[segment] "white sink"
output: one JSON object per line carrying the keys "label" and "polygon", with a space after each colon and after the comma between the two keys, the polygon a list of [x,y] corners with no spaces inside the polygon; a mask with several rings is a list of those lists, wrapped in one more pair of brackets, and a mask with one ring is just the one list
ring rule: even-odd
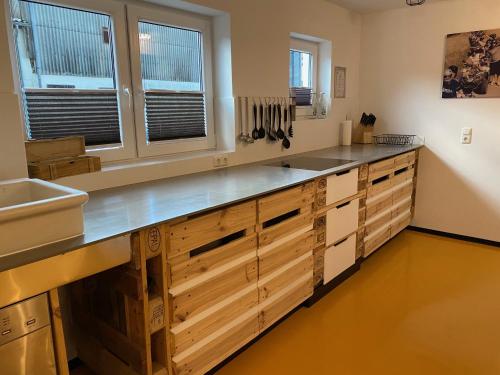
{"label": "white sink", "polygon": [[88,194],[84,192],[37,179],[19,179],[0,182],[0,256],[5,254],[23,250],[75,237],[83,234],[83,206],[88,200]]}

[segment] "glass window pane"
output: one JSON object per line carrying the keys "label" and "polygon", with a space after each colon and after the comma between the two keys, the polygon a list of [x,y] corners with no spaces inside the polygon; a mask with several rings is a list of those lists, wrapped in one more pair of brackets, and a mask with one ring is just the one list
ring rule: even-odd
{"label": "glass window pane", "polygon": [[144,90],[203,91],[202,64],[202,36],[200,32],[184,29],[145,22],[139,22],[139,37],[141,64],[141,71]]}
{"label": "glass window pane", "polygon": [[12,2],[12,14],[14,31],[23,86],[25,88],[67,88],[86,89],[115,88],[111,35],[111,18],[107,15],[44,4],[18,0]]}
{"label": "glass window pane", "polygon": [[312,54],[307,52],[295,50],[290,50],[290,87],[303,87],[312,88],[312,70],[313,58]]}
{"label": "glass window pane", "polygon": [[76,135],[84,136],[86,146],[111,145],[121,144],[120,114],[115,79],[111,19],[108,15],[51,5],[21,0],[11,0],[12,23],[16,46],[23,96],[23,101],[28,138],[33,139],[42,139]]}

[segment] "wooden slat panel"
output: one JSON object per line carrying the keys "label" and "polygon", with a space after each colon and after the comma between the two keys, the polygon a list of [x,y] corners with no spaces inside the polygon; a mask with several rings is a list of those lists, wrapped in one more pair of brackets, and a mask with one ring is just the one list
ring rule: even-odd
{"label": "wooden slat panel", "polygon": [[406,215],[398,221],[394,223],[391,227],[391,237],[395,236],[409,225],[410,225],[411,221],[411,212],[407,212],[409,213]]}
{"label": "wooden slat panel", "polygon": [[272,194],[258,200],[258,222],[263,223],[271,219],[299,208],[303,208],[313,203],[314,199],[314,183],[310,182],[284,191]]}
{"label": "wooden slat panel", "polygon": [[255,253],[257,248],[257,235],[254,233],[238,240],[233,241],[228,244],[199,255],[169,265],[171,278],[171,287],[175,286],[181,283],[192,279],[227,263],[254,249]]}
{"label": "wooden slat panel", "polygon": [[301,284],[296,288],[289,292],[269,306],[266,306],[260,313],[259,318],[260,332],[268,328],[278,320],[296,307],[302,302],[312,295],[313,291],[313,280],[311,277],[310,279]]}
{"label": "wooden slat panel", "polygon": [[293,282],[302,276],[313,271],[314,259],[312,253],[311,255],[297,264],[288,269],[284,272],[268,281],[262,285],[259,284],[259,303],[263,302],[267,299],[271,297],[281,290],[285,288]]}
{"label": "wooden slat panel", "polygon": [[392,181],[393,186],[396,186],[400,184],[405,181],[412,179],[414,175],[414,169],[411,165],[407,170],[394,176],[393,179],[393,183]]}
{"label": "wooden slat panel", "polygon": [[392,194],[388,194],[383,197],[379,200],[374,201],[374,202],[367,203],[366,210],[366,220],[368,220],[379,213],[380,213],[392,206]]}
{"label": "wooden slat panel", "polygon": [[390,224],[387,228],[378,235],[371,239],[365,242],[365,253],[364,255],[365,257],[369,255],[391,238],[391,227]]}
{"label": "wooden slat panel", "polygon": [[410,199],[404,203],[403,204],[392,208],[392,212],[391,213],[392,219],[394,219],[398,217],[398,216],[411,209],[412,204],[412,200]]}
{"label": "wooden slat panel", "polygon": [[389,174],[393,171],[394,165],[394,158],[390,158],[390,159],[383,160],[369,165],[369,169],[368,180],[370,182],[374,180]]}
{"label": "wooden slat panel", "polygon": [[410,183],[406,185],[405,186],[398,189],[393,192],[392,197],[393,205],[407,198],[412,195],[413,189],[413,184]]}
{"label": "wooden slat panel", "polygon": [[280,268],[287,263],[312,250],[313,248],[314,235],[312,231],[310,231],[293,240],[275,248],[259,257],[259,278],[265,277],[267,275]]}
{"label": "wooden slat panel", "polygon": [[309,226],[313,224],[313,214],[307,213],[292,218],[284,221],[278,224],[268,228],[259,233],[259,247],[265,246],[302,228]]}
{"label": "wooden slat panel", "polygon": [[254,226],[256,221],[256,201],[250,201],[245,203],[236,205],[188,220],[182,223],[171,225],[169,234],[170,242],[168,257],[179,255],[234,233]]}
{"label": "wooden slat panel", "polygon": [[371,234],[377,230],[385,225],[389,224],[392,218],[391,214],[391,210],[376,220],[375,221],[365,225],[365,235],[367,236]]}
{"label": "wooden slat panel", "polygon": [[221,309],[196,323],[179,332],[173,331],[171,335],[173,344],[173,354],[181,352],[185,350],[197,342],[218,330],[236,318],[257,305],[258,303],[259,296],[257,287],[245,295]]}
{"label": "wooden slat panel", "polygon": [[385,180],[380,182],[379,182],[374,185],[368,186],[367,191],[367,198],[370,198],[376,196],[385,191],[392,188],[392,180],[393,179],[389,178]]}
{"label": "wooden slat panel", "polygon": [[184,292],[174,297],[170,295],[172,312],[171,320],[173,326],[180,323],[201,312],[207,308],[223,300],[230,295],[246,287],[257,280],[257,259],[255,258],[208,281]]}
{"label": "wooden slat panel", "polygon": [[259,326],[257,313],[247,320],[226,332],[199,350],[183,359],[177,361],[174,356],[175,375],[192,375],[203,374],[251,340],[258,334]]}
{"label": "wooden slat panel", "polygon": [[403,168],[414,164],[416,159],[416,155],[415,151],[414,151],[399,155],[394,158],[394,168],[395,170]]}

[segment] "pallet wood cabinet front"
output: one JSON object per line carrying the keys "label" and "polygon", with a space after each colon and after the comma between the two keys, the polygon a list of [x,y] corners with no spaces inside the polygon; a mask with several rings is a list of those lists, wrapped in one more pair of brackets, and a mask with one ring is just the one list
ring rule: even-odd
{"label": "pallet wood cabinet front", "polygon": [[378,162],[369,165],[366,207],[366,215],[364,239],[364,257],[368,256],[410,224],[414,211],[415,199],[416,169],[418,162],[418,151],[413,151]]}

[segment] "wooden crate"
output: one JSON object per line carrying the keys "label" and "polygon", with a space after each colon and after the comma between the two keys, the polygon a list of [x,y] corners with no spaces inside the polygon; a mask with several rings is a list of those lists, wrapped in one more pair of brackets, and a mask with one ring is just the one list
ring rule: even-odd
{"label": "wooden crate", "polygon": [[[160,234],[156,240],[159,247],[155,256],[146,257],[147,248],[152,245],[150,234],[152,228],[136,233],[131,237],[133,253],[136,254],[136,260],[128,265],[118,267],[76,282],[71,287],[71,297],[73,320],[78,332],[76,343],[78,354],[98,374],[108,374],[110,363],[121,364],[114,367],[114,373],[121,374],[156,375],[169,373],[171,365],[169,354],[168,319],[169,306],[166,292],[167,280],[166,282],[167,269],[164,231],[159,225],[156,232]],[[88,347],[90,343],[95,346],[95,350]]]}
{"label": "wooden crate", "polygon": [[84,137],[78,136],[74,137],[66,137],[54,139],[26,141],[25,144],[26,153],[28,164],[28,173],[31,178],[37,178],[46,180],[50,180],[79,174],[95,172],[101,170],[101,163],[99,157],[85,155],[85,146]]}

